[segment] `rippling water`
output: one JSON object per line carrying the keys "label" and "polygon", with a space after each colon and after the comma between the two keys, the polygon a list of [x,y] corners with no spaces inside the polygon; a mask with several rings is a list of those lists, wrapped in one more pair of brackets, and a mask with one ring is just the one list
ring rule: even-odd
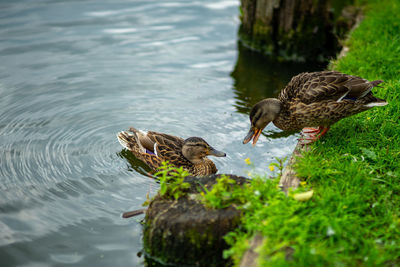
{"label": "rippling water", "polygon": [[[116,133],[131,126],[174,134],[184,137],[201,136],[216,148],[227,153],[227,157],[214,159],[221,173],[233,173],[246,176],[248,170],[263,173],[274,157],[288,156],[296,143],[296,136],[279,136],[280,130],[271,125],[265,129],[278,138],[261,137],[256,148],[240,144],[249,127],[247,114],[251,105],[267,96],[276,95],[293,74],[316,67],[271,62],[255,54],[241,50],[238,54],[237,37],[239,1],[224,0],[202,1],[12,1],[0,2],[0,266],[60,266],[70,264],[85,266],[143,266],[143,258],[136,255],[142,248],[140,218],[126,220],[119,217],[123,211],[140,208],[148,193],[152,196],[158,189],[157,182],[145,176],[146,166],[129,158],[118,143]],[[249,156],[254,163],[254,167],[247,166],[243,160]]]}

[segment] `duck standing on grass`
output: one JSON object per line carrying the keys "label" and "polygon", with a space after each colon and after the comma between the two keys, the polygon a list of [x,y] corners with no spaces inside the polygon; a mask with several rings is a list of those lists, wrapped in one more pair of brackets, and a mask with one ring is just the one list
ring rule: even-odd
{"label": "duck standing on grass", "polygon": [[371,81],[355,76],[348,75],[334,71],[321,71],[323,72],[302,73],[292,78],[286,87],[282,90],[277,98],[268,98],[261,101],[254,105],[250,113],[251,128],[242,143],[247,144],[252,138],[254,147],[263,129],[271,122],[280,129],[287,131],[291,131],[302,130],[304,137],[301,141],[304,144],[314,142],[324,135],[329,129],[331,125],[343,118],[350,116],[369,109],[375,106],[383,106],[387,104],[385,100],[375,97],[370,90],[384,81],[379,80]]}
{"label": "duck standing on grass", "polygon": [[150,131],[149,132],[139,131],[131,127],[128,132],[126,131],[119,132],[117,136],[121,145],[132,152],[137,158],[147,164],[151,169],[156,170],[160,167],[162,162],[166,161],[176,167],[182,167],[192,175],[197,176],[203,176],[213,174],[217,172],[217,169],[214,163],[205,156],[226,157],[225,153],[217,150],[212,147],[203,139],[199,137],[190,137],[185,140],[179,137],[161,133]]}

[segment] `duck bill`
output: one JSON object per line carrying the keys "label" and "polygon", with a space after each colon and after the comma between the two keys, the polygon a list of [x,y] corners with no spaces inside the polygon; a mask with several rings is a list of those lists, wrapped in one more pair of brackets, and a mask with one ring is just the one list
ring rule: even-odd
{"label": "duck bill", "polygon": [[255,146],[256,142],[258,141],[259,137],[260,136],[263,129],[256,129],[255,132],[253,139],[252,146]]}
{"label": "duck bill", "polygon": [[252,145],[254,146],[258,140],[259,136],[260,136],[263,129],[258,129],[254,127],[252,127],[249,131],[245,138],[244,137],[243,144],[246,144],[253,139]]}
{"label": "duck bill", "polygon": [[225,157],[226,155],[227,154],[221,151],[219,151],[211,147],[207,154],[207,155],[219,157]]}
{"label": "duck bill", "polygon": [[255,129],[254,131],[255,128],[251,127],[249,131],[243,141],[243,144],[247,144],[253,137],[255,133]]}

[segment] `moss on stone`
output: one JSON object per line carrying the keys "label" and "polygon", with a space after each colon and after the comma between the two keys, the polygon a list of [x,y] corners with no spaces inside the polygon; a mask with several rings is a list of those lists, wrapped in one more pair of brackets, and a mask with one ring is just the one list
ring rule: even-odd
{"label": "moss on stone", "polygon": [[[195,177],[186,177],[184,181],[191,184],[188,195],[177,200],[165,199],[157,195],[150,203],[145,218],[143,239],[145,255],[159,262],[166,264],[198,266],[224,266],[229,264],[229,261],[223,259],[222,254],[223,250],[228,248],[223,237],[225,234],[233,230],[239,225],[241,212],[233,207],[218,210],[205,208],[200,202],[196,200],[196,195],[203,186],[211,188],[215,181],[219,176],[215,175],[208,177],[201,178]],[[247,180],[243,177],[231,176],[239,185],[243,183]]]}

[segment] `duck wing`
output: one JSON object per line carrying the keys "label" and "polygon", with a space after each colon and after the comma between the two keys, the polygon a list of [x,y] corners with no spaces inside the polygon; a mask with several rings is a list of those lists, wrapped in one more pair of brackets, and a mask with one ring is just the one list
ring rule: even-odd
{"label": "duck wing", "polygon": [[182,152],[182,148],[184,140],[181,138],[175,136],[164,134],[157,133],[153,132],[149,132],[150,136],[155,142],[154,148],[156,154],[162,161],[166,161],[177,166],[186,165],[188,161],[183,157]]}
{"label": "duck wing", "polygon": [[305,73],[297,78],[301,80],[298,83],[299,87],[296,91],[296,97],[301,103],[309,104],[325,100],[331,100],[339,102],[344,99],[355,100],[366,96],[371,90],[375,86],[384,81],[378,80],[370,82],[367,80],[356,76],[348,75],[334,71],[323,71],[325,72]]}
{"label": "duck wing", "polygon": [[163,142],[171,143],[171,145],[175,145],[181,147],[183,146],[184,140],[184,139],[179,137],[162,133],[151,131],[150,130],[147,134],[148,137],[154,142],[162,144]]}
{"label": "duck wing", "polygon": [[166,134],[152,131],[145,132],[145,131],[138,130],[132,127],[130,127],[129,131],[135,133],[140,143],[144,148],[153,153],[155,153],[156,152],[154,148],[155,145],[158,144],[171,143],[172,146],[183,146],[183,144],[184,140],[182,138],[171,135]]}
{"label": "duck wing", "polygon": [[163,161],[167,161],[177,166],[186,165],[188,161],[183,156],[181,152],[184,140],[178,137],[166,134],[151,131],[147,132],[141,131],[132,127],[128,130],[134,134],[123,132],[119,133],[118,138],[121,144],[126,148],[132,151],[133,154],[139,159],[143,161],[150,167],[156,170],[160,166]]}
{"label": "duck wing", "polygon": [[182,147],[185,139],[176,136],[150,131],[147,133],[147,137],[153,142],[153,151],[158,158],[162,161],[167,161],[172,164],[176,166],[188,165],[189,161],[183,156],[182,151]]}

